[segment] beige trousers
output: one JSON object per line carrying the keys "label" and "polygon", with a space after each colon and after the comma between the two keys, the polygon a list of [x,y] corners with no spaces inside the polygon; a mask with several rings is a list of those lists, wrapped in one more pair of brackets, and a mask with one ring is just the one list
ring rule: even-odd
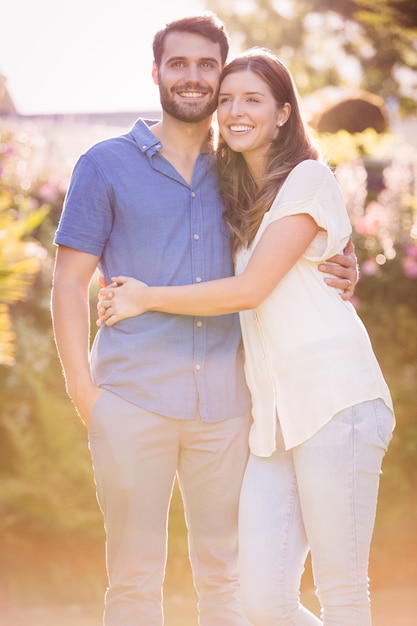
{"label": "beige trousers", "polygon": [[163,626],[162,591],[167,553],[167,521],[174,480],[178,476],[184,506],[189,538],[189,550],[195,586],[198,594],[199,622],[201,626],[249,626],[241,607],[237,563],[237,523],[240,488],[248,453],[249,415],[220,422],[203,422],[199,416],[192,420],[171,419],[144,410],[104,389],[95,406],[89,422],[89,445],[92,457],[99,504],[103,514],[106,533],[106,550],[109,585],[106,595],[104,617],[104,626]]}

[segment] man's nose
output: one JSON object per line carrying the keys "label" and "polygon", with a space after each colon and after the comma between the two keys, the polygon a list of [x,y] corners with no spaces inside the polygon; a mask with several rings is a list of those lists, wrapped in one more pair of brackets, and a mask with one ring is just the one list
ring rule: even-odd
{"label": "man's nose", "polygon": [[186,76],[186,80],[189,82],[194,82],[198,83],[200,79],[200,70],[197,64],[189,64],[187,67]]}

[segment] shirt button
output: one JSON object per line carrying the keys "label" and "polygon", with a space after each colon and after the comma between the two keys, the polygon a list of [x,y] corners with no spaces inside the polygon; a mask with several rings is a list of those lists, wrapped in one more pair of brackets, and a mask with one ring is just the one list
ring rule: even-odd
{"label": "shirt button", "polygon": [[201,368],[200,364],[196,364],[195,367],[196,370],[200,370]]}
{"label": "shirt button", "polygon": [[195,192],[191,192],[191,197],[194,198],[195,198],[196,195]]}
{"label": "shirt button", "polygon": [[197,321],[196,325],[198,326],[196,327],[201,327],[203,326],[203,322],[199,320],[200,321]]}
{"label": "shirt button", "polygon": [[196,279],[195,279],[197,283],[201,282],[202,281],[201,277],[197,276]]}
{"label": "shirt button", "polygon": [[199,235],[198,234],[194,234],[194,240],[199,240]]}

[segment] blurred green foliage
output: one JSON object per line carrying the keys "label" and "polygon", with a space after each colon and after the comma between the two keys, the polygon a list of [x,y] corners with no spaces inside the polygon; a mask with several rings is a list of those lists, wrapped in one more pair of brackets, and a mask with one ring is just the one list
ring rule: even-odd
{"label": "blurred green foliage", "polygon": [[24,134],[18,142],[10,133],[4,133],[0,139],[0,170],[2,181],[0,192],[0,364],[11,366],[14,362],[14,343],[15,335],[13,331],[10,316],[10,305],[23,299],[40,266],[40,258],[43,252],[41,246],[30,235],[44,220],[48,210],[46,206],[35,205],[30,195],[22,193],[25,183],[22,175],[18,176],[19,168],[22,164],[21,173],[25,169],[27,153],[28,134]]}
{"label": "blurred green foliage", "polygon": [[[105,584],[103,557],[103,531],[97,503],[85,431],[65,393],[64,382],[52,335],[49,305],[54,251],[52,243],[62,204],[66,182],[54,171],[32,170],[34,151],[21,149],[36,144],[29,132],[0,127],[1,206],[0,210],[1,230],[7,234],[0,241],[0,298],[9,315],[9,331],[14,333],[14,356],[0,365],[0,588],[12,598],[49,595],[57,599],[100,597]],[[322,149],[333,166],[342,188],[354,227],[354,240],[363,275],[356,289],[356,306],[368,329],[376,352],[393,394],[397,416],[397,428],[384,465],[380,502],[371,563],[371,574],[374,585],[403,584],[416,575],[417,537],[417,510],[415,495],[417,488],[417,278],[416,215],[417,151],[404,147],[398,151],[393,137],[377,138],[368,134],[355,138],[342,133],[338,136],[319,137]],[[187,568],[186,540],[179,495],[175,492],[170,526],[173,561],[177,572]],[[22,273],[34,252],[37,273],[22,281]],[[10,268],[15,270],[19,290],[5,289],[12,275]],[[39,558],[42,562],[43,574],[39,578]],[[16,260],[16,249],[21,256]]]}
{"label": "blurred green foliage", "polygon": [[386,101],[395,100],[403,112],[414,114],[417,97],[415,74],[417,67],[417,3],[413,0],[288,0],[281,2],[270,0],[205,0],[204,5],[219,16],[229,26],[233,45],[238,51],[254,46],[266,46],[272,49],[289,68],[302,95],[332,86],[364,90],[380,96]]}

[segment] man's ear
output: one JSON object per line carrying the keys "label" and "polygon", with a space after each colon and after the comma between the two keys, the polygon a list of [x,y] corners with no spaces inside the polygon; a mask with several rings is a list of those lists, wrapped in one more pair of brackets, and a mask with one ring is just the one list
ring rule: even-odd
{"label": "man's ear", "polygon": [[152,72],[152,76],[154,83],[154,84],[159,85],[158,69],[157,65],[155,61],[153,61]]}

